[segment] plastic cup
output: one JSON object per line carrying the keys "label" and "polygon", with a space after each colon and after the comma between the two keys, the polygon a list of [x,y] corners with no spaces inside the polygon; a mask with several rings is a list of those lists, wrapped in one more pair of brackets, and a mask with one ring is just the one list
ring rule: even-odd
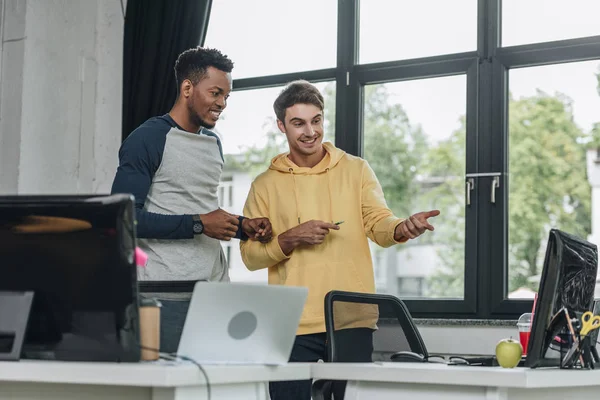
{"label": "plastic cup", "polygon": [[150,299],[146,298],[140,300],[139,314],[140,316],[140,333],[141,359],[147,361],[159,359],[160,333],[160,313],[161,303],[155,299]]}
{"label": "plastic cup", "polygon": [[526,313],[521,315],[517,322],[517,326],[519,333],[519,337],[521,345],[523,349],[523,355],[527,355],[528,344],[530,336],[531,329],[532,313]]}

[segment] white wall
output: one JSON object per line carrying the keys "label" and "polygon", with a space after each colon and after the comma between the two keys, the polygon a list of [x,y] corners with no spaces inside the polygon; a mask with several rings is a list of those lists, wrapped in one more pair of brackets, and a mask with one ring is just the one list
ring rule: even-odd
{"label": "white wall", "polygon": [[430,354],[457,355],[469,355],[473,356],[486,355],[494,355],[496,345],[500,340],[511,337],[516,340],[520,340],[515,321],[515,327],[504,326],[458,325],[434,326],[417,324],[418,329]]}
{"label": "white wall", "polygon": [[108,193],[117,165],[117,154],[121,139],[123,17],[120,0],[1,0],[2,44],[0,52],[0,194],[45,194]]}

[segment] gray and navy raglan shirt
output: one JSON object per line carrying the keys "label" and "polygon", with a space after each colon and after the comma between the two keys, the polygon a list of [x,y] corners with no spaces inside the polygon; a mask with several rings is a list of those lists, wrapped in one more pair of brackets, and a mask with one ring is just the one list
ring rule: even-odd
{"label": "gray and navy raglan shirt", "polygon": [[[197,133],[190,133],[179,127],[170,116],[166,115],[149,119],[130,134],[122,144],[119,153],[119,165],[111,193],[132,193],[135,198],[138,244],[149,256],[146,268],[138,268],[138,278],[142,281],[194,281],[198,280],[229,281],[227,264],[219,241],[203,234],[193,235],[193,215],[209,213],[219,208],[217,191],[224,163],[221,144],[217,134],[203,128]],[[241,218],[236,238],[242,239]]]}

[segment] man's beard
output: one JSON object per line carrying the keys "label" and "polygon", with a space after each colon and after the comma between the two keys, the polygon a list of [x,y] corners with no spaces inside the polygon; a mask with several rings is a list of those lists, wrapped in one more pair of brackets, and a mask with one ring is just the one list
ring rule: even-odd
{"label": "man's beard", "polygon": [[196,123],[201,127],[207,128],[210,129],[214,128],[216,124],[211,122],[209,123],[205,121],[197,114],[194,115],[195,120],[195,124]]}
{"label": "man's beard", "polygon": [[188,109],[191,121],[193,124],[198,126],[210,129],[214,128],[216,124],[214,123],[205,121],[199,114],[195,112],[191,106],[188,106]]}

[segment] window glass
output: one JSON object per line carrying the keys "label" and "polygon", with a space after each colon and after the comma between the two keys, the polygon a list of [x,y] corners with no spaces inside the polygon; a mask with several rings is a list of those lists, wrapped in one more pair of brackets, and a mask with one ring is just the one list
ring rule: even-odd
{"label": "window glass", "polygon": [[372,249],[376,273],[376,285],[379,292],[389,293],[402,297],[440,297],[463,298],[464,292],[465,203],[464,198],[465,153],[466,75],[453,76],[365,86],[364,137],[364,156],[375,172],[383,188],[388,204],[397,217],[407,217],[417,212],[439,209],[442,215],[429,220],[436,229],[404,244],[383,249],[373,244]]}
{"label": "window glass", "polygon": [[434,56],[475,50],[477,46],[477,0],[450,1],[446,0],[360,0],[359,60],[360,64]]}
{"label": "window glass", "polygon": [[592,203],[592,191],[600,189],[600,164],[597,150],[600,146],[600,98],[598,92],[598,74],[600,61],[590,61],[510,70],[509,75],[509,242],[509,298],[533,297],[533,292],[538,289],[549,230],[556,228],[599,244],[600,226],[600,204]]}
{"label": "window glass", "polygon": [[217,48],[230,57],[234,63],[233,77],[236,79],[336,67],[337,37],[337,0],[304,0],[300,3],[277,0],[214,0],[212,5],[205,46]]}
{"label": "window glass", "polygon": [[519,45],[600,35],[600,25],[597,20],[600,14],[600,1],[594,0],[577,0],[569,2],[562,0],[502,0],[502,46],[508,46]]}

